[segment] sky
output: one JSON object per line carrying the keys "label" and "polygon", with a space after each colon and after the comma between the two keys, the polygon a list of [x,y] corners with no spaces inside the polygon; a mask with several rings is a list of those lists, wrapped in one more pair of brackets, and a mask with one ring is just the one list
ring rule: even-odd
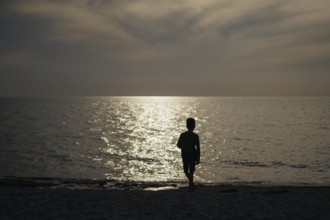
{"label": "sky", "polygon": [[124,95],[177,96],[330,96],[330,0],[324,0],[163,0],[2,0],[0,6],[0,96],[32,96],[93,95],[120,96]]}

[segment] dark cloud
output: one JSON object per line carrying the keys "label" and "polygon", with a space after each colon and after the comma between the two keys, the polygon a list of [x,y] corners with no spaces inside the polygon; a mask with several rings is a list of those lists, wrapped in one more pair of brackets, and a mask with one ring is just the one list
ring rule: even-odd
{"label": "dark cloud", "polygon": [[0,24],[2,31],[0,38],[0,95],[36,95],[40,94],[83,95],[330,95],[330,90],[327,86],[330,82],[329,70],[330,66],[330,33],[329,28],[330,18],[328,11],[330,4],[324,0],[318,0],[311,3],[307,0],[279,1],[264,1],[260,0],[242,1],[220,1],[213,0],[197,1],[164,1],[138,0],[134,1],[104,0],[67,1],[53,0],[45,1],[37,0],[25,1],[15,0],[0,4]]}

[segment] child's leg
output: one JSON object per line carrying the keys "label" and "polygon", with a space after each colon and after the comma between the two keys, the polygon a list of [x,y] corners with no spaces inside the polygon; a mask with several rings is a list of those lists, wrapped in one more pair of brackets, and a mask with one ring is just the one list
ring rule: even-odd
{"label": "child's leg", "polygon": [[189,181],[191,185],[194,185],[193,179],[194,177],[193,178],[194,173],[192,170],[189,174]]}
{"label": "child's leg", "polygon": [[189,176],[190,174],[189,183],[191,184],[189,184],[191,189],[193,190],[195,187],[193,180],[194,180],[195,163],[195,162],[194,160],[191,164],[190,162],[189,169]]}
{"label": "child's leg", "polygon": [[192,164],[189,164],[189,170],[188,174],[189,186],[190,188],[194,186],[193,180],[194,170]]}
{"label": "child's leg", "polygon": [[189,180],[190,180],[189,175],[189,164],[188,163],[184,163],[183,166],[184,172],[186,176],[188,179]]}
{"label": "child's leg", "polygon": [[189,184],[190,186],[193,181],[193,171],[191,169],[191,165],[188,163],[184,163],[183,166],[184,172],[189,182]]}

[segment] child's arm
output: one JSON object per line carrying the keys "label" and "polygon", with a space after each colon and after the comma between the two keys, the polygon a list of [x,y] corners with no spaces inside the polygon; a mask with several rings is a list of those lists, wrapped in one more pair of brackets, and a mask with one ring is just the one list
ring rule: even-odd
{"label": "child's arm", "polygon": [[196,148],[197,152],[196,164],[199,164],[200,162],[200,145],[199,136],[197,135],[196,147],[197,149]]}
{"label": "child's arm", "polygon": [[181,149],[182,147],[182,135],[181,133],[177,143],[177,147]]}

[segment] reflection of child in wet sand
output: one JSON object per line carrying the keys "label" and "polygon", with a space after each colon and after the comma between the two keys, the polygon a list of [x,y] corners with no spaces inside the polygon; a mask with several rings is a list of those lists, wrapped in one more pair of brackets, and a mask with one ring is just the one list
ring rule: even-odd
{"label": "reflection of child in wet sand", "polygon": [[184,172],[187,177],[189,181],[189,191],[193,191],[195,187],[193,180],[193,176],[195,169],[195,165],[200,163],[200,143],[198,134],[194,133],[193,131],[195,127],[195,121],[193,118],[189,118],[186,120],[186,124],[188,131],[185,132],[180,134],[177,145],[181,150],[181,154],[183,162],[183,166]]}

